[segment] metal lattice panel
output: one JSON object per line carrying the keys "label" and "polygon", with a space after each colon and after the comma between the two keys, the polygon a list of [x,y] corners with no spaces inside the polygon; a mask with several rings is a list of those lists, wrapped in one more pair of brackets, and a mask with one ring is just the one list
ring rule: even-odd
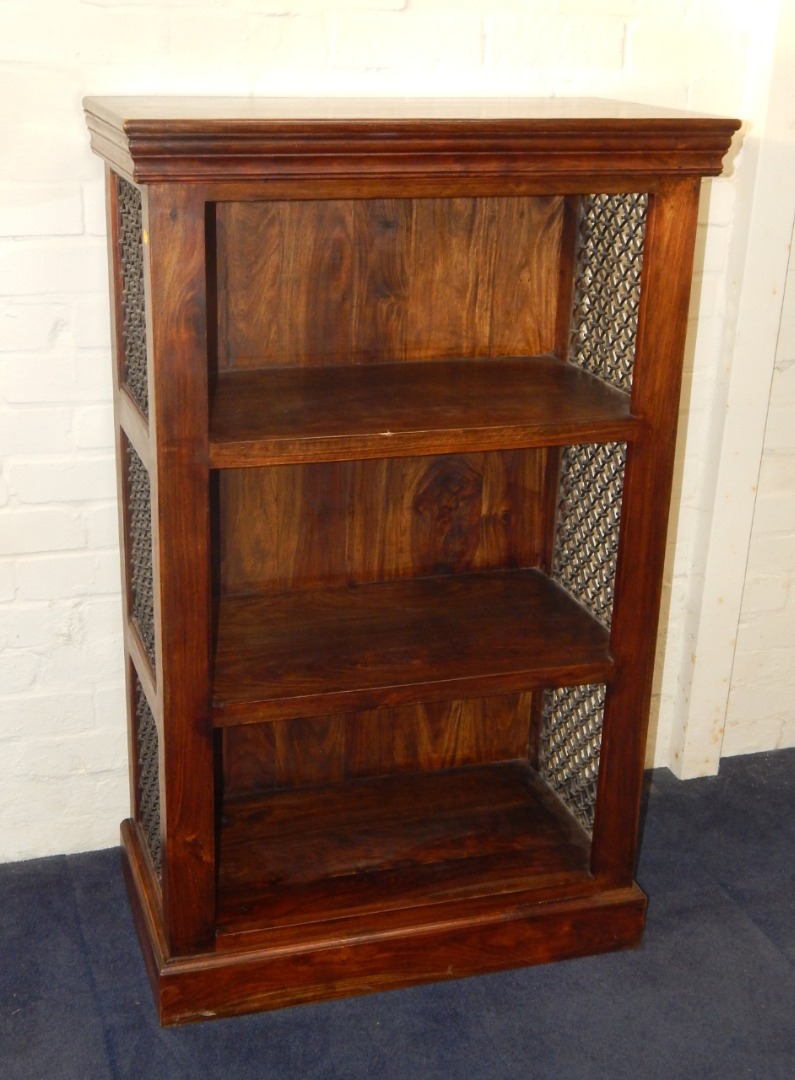
{"label": "metal lattice panel", "polygon": [[543,724],[540,745],[540,772],[583,826],[590,831],[593,826],[606,687],[602,685],[585,685],[576,687],[555,689],[545,693]]}
{"label": "metal lattice panel", "polygon": [[[648,196],[643,193],[589,195],[581,199],[570,339],[570,360],[624,391],[631,392],[638,325]],[[624,443],[565,446],[561,455],[552,577],[608,628],[611,622],[618,551],[626,452]],[[540,746],[540,772],[587,830],[593,828],[606,687],[580,686],[545,691]]]}
{"label": "metal lattice panel", "polygon": [[121,304],[123,357],[122,380],[144,416],[148,416],[148,383],[144,278],[142,209],[141,193],[137,188],[119,176],[118,181],[119,248],[122,287]]}
{"label": "metal lattice panel", "polygon": [[641,278],[648,197],[645,193],[588,195],[582,200],[579,226],[570,345],[572,361],[624,390],[631,390],[640,300]]}
{"label": "metal lattice panel", "polygon": [[136,736],[138,779],[138,792],[137,819],[145,838],[155,871],[160,878],[161,869],[160,802],[159,775],[158,739],[156,723],[139,680],[136,677]]}
{"label": "metal lattice panel", "polygon": [[624,443],[569,445],[561,454],[556,530],[552,569],[552,577],[587,608],[596,618],[609,627],[611,619],[617,558],[626,448]]}
{"label": "metal lattice panel", "polygon": [[131,444],[126,442],[127,481],[127,556],[131,602],[131,614],[136,624],[154,671],[155,667],[155,635],[152,536],[152,513],[149,475],[145,466]]}

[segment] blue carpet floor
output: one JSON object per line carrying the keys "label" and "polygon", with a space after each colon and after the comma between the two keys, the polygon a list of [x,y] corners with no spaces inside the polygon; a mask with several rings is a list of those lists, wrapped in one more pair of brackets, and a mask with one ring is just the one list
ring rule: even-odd
{"label": "blue carpet floor", "polygon": [[638,880],[651,897],[647,930],[640,950],[169,1030],[158,1027],[120,876],[117,850],[0,866],[0,1077],[4,1080],[196,1080],[200,1078],[291,1080],[401,1080],[405,1078],[509,1080],[793,1080],[795,1076],[795,750],[724,761],[719,777],[681,783],[663,769],[650,775]]}

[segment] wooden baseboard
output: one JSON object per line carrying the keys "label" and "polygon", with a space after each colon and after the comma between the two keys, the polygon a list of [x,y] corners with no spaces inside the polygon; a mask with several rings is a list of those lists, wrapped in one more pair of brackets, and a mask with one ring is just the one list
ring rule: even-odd
{"label": "wooden baseboard", "polygon": [[235,938],[228,944],[220,937],[213,948],[190,956],[171,957],[166,952],[159,908],[147,878],[135,828],[126,822],[122,838],[125,874],[161,1023],[171,1025],[397,988],[632,947],[640,943],[645,919],[646,897],[636,885],[600,892],[595,884],[564,899],[549,899],[549,893],[527,890],[468,898],[451,903],[406,909],[383,924],[375,917],[368,928],[361,920],[347,930],[332,922],[303,931],[304,939],[269,941],[267,931]]}

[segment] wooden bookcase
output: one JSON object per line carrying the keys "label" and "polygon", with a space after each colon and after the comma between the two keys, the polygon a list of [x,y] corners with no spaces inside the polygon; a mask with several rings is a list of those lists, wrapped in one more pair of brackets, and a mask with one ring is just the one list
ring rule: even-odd
{"label": "wooden bookcase", "polygon": [[718,173],[736,122],[596,101],[399,102],[93,98],[85,102],[93,149],[106,159],[133,814],[122,826],[123,864],[162,1023],[172,1023],[376,990],[631,946],[642,934],[646,898],[632,880],[700,179]]}

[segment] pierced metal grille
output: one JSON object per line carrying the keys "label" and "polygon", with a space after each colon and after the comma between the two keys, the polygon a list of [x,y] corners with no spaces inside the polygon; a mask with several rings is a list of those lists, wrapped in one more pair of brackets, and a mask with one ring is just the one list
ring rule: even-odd
{"label": "pierced metal grille", "polygon": [[[632,386],[639,313],[648,196],[642,192],[616,195],[593,194],[581,199],[570,340],[570,360],[627,393]],[[626,455],[625,443],[565,446],[561,454],[555,541],[551,576],[609,629],[612,615]],[[545,691],[539,753],[540,772],[586,829],[593,828],[606,687],[590,685]]]}
{"label": "pierced metal grille", "polygon": [[137,626],[154,671],[155,667],[155,636],[152,537],[152,513],[149,475],[144,464],[130,443],[126,441],[127,500],[127,555],[131,602],[131,614]]}
{"label": "pierced metal grille", "polygon": [[159,778],[158,737],[156,723],[140,682],[136,676],[135,680],[136,702],[136,740],[138,773],[137,806],[137,819],[145,838],[155,871],[160,878],[161,870],[160,801]]}
{"label": "pierced metal grille", "polygon": [[551,576],[586,607],[596,618],[609,627],[611,619],[616,568],[626,448],[623,443],[568,446],[562,451],[555,542]]}
{"label": "pierced metal grille", "polygon": [[122,380],[144,416],[148,417],[148,395],[143,245],[142,202],[139,189],[122,178],[118,177],[119,248],[122,288],[121,303],[123,360],[122,365]]}
{"label": "pierced metal grille", "polygon": [[572,361],[626,391],[631,389],[640,300],[640,290],[648,197],[644,192],[612,195],[596,194],[584,197],[581,203],[570,344]]}
{"label": "pierced metal grille", "polygon": [[587,685],[546,691],[544,701],[544,719],[540,743],[540,772],[563,799],[569,809],[587,830],[591,830],[593,825],[606,688],[602,685]]}

